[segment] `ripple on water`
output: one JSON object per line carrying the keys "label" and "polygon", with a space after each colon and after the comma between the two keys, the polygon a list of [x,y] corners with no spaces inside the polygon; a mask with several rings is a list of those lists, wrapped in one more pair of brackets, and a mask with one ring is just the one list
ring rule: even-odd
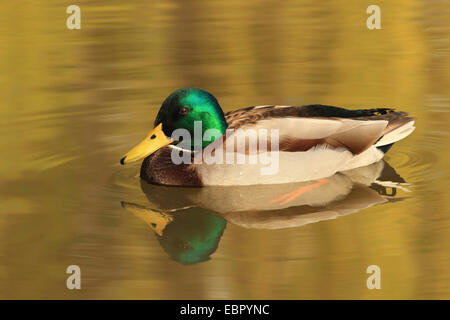
{"label": "ripple on water", "polygon": [[392,154],[392,157],[389,161],[392,166],[404,174],[408,181],[412,183],[419,183],[422,181],[434,180],[440,178],[446,174],[446,171],[441,170],[438,164],[439,162],[439,156],[436,152],[440,140],[436,139],[425,137],[419,142],[420,148],[413,148],[409,145],[404,144],[397,146],[395,154]]}
{"label": "ripple on water", "polygon": [[122,194],[123,192],[127,193],[131,191],[141,190],[140,187],[139,166],[135,165],[129,166],[122,166],[117,168],[113,173],[110,180],[110,184],[111,188]]}

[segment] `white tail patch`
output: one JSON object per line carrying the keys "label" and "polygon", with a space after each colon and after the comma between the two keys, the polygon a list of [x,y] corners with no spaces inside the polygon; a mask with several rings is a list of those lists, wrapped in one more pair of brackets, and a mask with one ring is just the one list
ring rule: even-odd
{"label": "white tail patch", "polygon": [[377,147],[387,145],[398,141],[403,139],[413,132],[415,129],[414,125],[415,121],[412,120],[404,125],[389,132],[380,139],[375,145]]}

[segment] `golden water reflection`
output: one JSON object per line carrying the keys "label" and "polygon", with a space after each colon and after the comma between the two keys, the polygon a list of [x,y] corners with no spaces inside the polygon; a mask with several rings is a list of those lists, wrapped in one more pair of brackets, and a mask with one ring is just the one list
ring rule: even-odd
{"label": "golden water reflection", "polygon": [[246,228],[263,229],[278,229],[298,227],[351,214],[375,205],[403,200],[403,198],[396,197],[397,188],[408,191],[405,181],[384,160],[368,166],[338,173],[331,177],[315,181],[286,184],[225,187],[185,188],[152,185],[141,180],[141,188],[150,203],[144,205],[123,201],[122,206],[146,223],[154,232],[162,247],[172,259],[183,264],[193,264],[208,260],[212,254],[216,251],[227,222]]}
{"label": "golden water reflection", "polygon": [[[119,1],[77,1],[82,11],[82,30],[66,30],[66,3],[59,1],[2,1],[0,13],[0,204],[0,298],[60,298],[64,299],[129,298],[234,298],[238,299],[351,298],[450,298],[450,199],[448,195],[450,152],[450,12],[445,0],[380,1],[382,30],[368,30],[365,26],[367,2],[291,0],[279,1]],[[207,251],[204,262],[186,265],[172,260],[176,256],[167,252],[178,243],[166,242],[121,206],[122,201],[167,213],[158,200],[146,198],[138,178],[139,164],[122,168],[116,160],[146,134],[164,98],[175,89],[190,86],[199,87],[213,93],[226,111],[252,105],[294,105],[318,103],[348,107],[393,107],[410,112],[417,120],[415,133],[392,147],[385,159],[408,184],[408,191],[397,188],[396,198],[405,200],[368,206],[390,198],[371,188],[358,186],[326,206],[335,205],[323,216],[332,217],[357,208],[356,213],[305,225],[307,216],[317,219],[312,211],[304,212],[305,206],[320,210],[321,206],[308,206],[307,202],[277,209],[272,202],[269,212],[243,213],[267,204],[263,189],[248,195],[240,189],[215,193],[206,189],[190,196],[185,218],[214,211],[214,216],[228,221],[214,252]],[[75,263],[82,269],[82,291],[66,290],[66,267]],[[366,268],[375,263],[382,271],[382,290],[368,290]],[[267,200],[294,192],[279,203],[295,197],[295,189],[268,188]],[[371,195],[367,204],[359,194],[349,208],[345,202],[355,192]],[[194,237],[199,228],[208,229],[209,221],[188,226]],[[167,198],[175,204],[178,198],[169,189],[160,200]],[[222,225],[210,215],[213,225]]]}

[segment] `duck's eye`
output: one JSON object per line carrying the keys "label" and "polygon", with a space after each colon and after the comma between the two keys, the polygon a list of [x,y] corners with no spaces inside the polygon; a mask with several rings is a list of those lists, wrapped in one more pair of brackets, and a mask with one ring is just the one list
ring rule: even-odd
{"label": "duck's eye", "polygon": [[185,115],[190,112],[189,108],[185,107],[181,107],[179,110],[179,114],[181,115]]}

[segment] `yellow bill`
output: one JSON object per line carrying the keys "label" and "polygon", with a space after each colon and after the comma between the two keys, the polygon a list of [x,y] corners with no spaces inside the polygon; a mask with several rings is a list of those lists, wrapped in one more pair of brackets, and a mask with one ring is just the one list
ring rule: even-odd
{"label": "yellow bill", "polygon": [[167,225],[173,221],[173,215],[165,213],[156,211],[142,206],[137,204],[122,201],[122,207],[128,211],[132,213],[143,221],[151,227],[158,235],[162,236],[164,230]]}
{"label": "yellow bill", "polygon": [[174,141],[171,138],[167,137],[162,130],[162,124],[160,124],[151,130],[144,140],[128,152],[120,161],[122,165],[142,159],[150,155],[156,151],[168,145]]}

